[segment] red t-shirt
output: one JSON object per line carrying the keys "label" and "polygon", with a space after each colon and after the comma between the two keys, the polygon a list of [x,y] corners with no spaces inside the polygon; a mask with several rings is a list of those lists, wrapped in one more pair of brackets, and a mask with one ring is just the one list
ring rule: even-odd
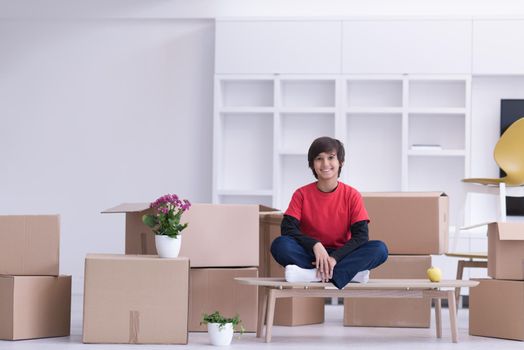
{"label": "red t-shirt", "polygon": [[342,247],[351,237],[350,226],[357,222],[365,220],[369,221],[368,214],[363,203],[361,194],[355,189],[350,186],[339,181],[336,189],[332,192],[326,193],[320,191],[317,187],[315,182],[302,187],[296,190],[293,195],[285,215],[289,215],[297,219],[300,223],[300,229],[304,234],[321,242],[325,247],[336,248]]}

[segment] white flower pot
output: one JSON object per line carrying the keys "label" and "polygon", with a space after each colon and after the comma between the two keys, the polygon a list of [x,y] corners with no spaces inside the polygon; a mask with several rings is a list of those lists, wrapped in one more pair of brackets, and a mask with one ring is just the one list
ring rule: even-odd
{"label": "white flower pot", "polygon": [[178,257],[181,245],[182,236],[178,234],[177,238],[173,238],[165,235],[155,235],[155,242],[158,255],[162,258],[174,258]]}
{"label": "white flower pot", "polygon": [[212,345],[219,346],[226,346],[231,344],[232,339],[234,331],[232,323],[227,323],[221,328],[219,323],[208,323],[207,326],[209,335]]}

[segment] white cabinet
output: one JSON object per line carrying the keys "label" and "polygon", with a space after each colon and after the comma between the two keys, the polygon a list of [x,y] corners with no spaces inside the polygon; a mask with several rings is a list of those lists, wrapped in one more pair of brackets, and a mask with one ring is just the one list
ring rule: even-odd
{"label": "white cabinet", "polygon": [[217,75],[215,86],[215,172],[214,201],[222,203],[261,203],[285,210],[295,189],[315,180],[307,164],[307,150],[313,139],[322,136],[338,137],[346,146],[346,161],[342,173],[342,180],[362,191],[445,191],[452,199],[452,213],[457,212],[461,196],[460,179],[468,175],[469,155],[470,76],[442,75],[315,75],[241,76]]}
{"label": "white cabinet", "polygon": [[524,74],[524,51],[521,46],[524,41],[524,20],[475,20],[473,23],[473,74]]}
{"label": "white cabinet", "polygon": [[341,21],[309,21],[275,20],[248,21],[220,20],[216,22],[215,73],[225,74],[304,73],[340,73],[341,59]]}
{"label": "white cabinet", "polygon": [[345,143],[347,154],[341,179],[362,191],[445,191],[451,198],[452,221],[462,198],[460,179],[469,175],[470,112],[472,20],[307,20],[220,20],[216,22],[216,73],[215,80],[213,201],[221,203],[261,203],[285,210],[295,189],[315,180],[307,162],[307,150],[313,139],[322,136],[336,137]]}
{"label": "white cabinet", "polygon": [[423,74],[466,74],[471,72],[471,39],[472,25],[470,20],[357,20],[343,22],[343,73],[360,74],[402,73]]}

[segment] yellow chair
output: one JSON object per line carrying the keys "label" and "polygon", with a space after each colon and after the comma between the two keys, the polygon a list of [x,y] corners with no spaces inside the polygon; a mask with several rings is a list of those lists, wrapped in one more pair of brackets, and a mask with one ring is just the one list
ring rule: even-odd
{"label": "yellow chair", "polygon": [[[524,197],[524,118],[520,118],[507,129],[500,138],[495,147],[494,152],[494,157],[497,164],[507,175],[501,178],[469,178],[461,180],[467,184],[466,190],[485,193],[494,193],[499,195],[499,212],[497,217],[499,221],[506,221],[506,196],[519,197]],[[473,187],[468,184],[473,184]]]}
{"label": "yellow chair", "polygon": [[[495,147],[494,152],[494,157],[497,164],[507,175],[500,178],[468,178],[461,180],[465,183],[466,197],[463,204],[465,208],[467,199],[467,192],[477,192],[494,194],[499,196],[497,221],[506,221],[506,196],[519,197],[524,197],[524,118],[520,118],[507,129],[500,138]],[[452,257],[465,259],[467,260],[458,260],[457,279],[462,279],[463,269],[467,267],[472,268],[487,268],[487,252],[481,252],[476,253],[468,252],[456,252],[458,237],[460,230],[481,226],[482,225],[475,225],[465,228],[460,228],[457,222],[457,227],[455,233],[452,251],[446,255]],[[457,306],[460,298],[460,288],[455,291]],[[467,211],[463,207],[464,215]]]}

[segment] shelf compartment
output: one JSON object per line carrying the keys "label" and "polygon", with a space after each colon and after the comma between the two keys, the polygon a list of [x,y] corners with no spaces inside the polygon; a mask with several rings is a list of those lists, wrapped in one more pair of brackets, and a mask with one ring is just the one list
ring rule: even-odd
{"label": "shelf compartment", "polygon": [[282,80],[281,85],[281,97],[282,107],[286,108],[307,107],[335,107],[335,80]]}
{"label": "shelf compartment", "polygon": [[343,168],[342,173],[348,183],[360,191],[401,191],[402,135],[402,114],[396,114],[349,114],[347,120],[346,163]]}
{"label": "shelf compartment", "polygon": [[335,129],[335,114],[308,114],[286,113],[281,115],[281,126],[280,151],[283,153],[296,153],[307,152],[313,140],[319,137],[324,136],[334,137]]}
{"label": "shelf compartment", "polygon": [[284,155],[280,157],[280,166],[281,170],[280,185],[281,190],[280,203],[277,203],[278,208],[284,211],[287,209],[292,196],[295,190],[310,183],[317,181],[308,165],[307,155]]}
{"label": "shelf compartment", "polygon": [[272,80],[222,80],[221,83],[222,107],[272,107],[274,104],[274,85]]}
{"label": "shelf compartment", "polygon": [[456,215],[460,212],[460,208],[463,198],[463,186],[461,181],[464,177],[464,171],[465,167],[464,158],[460,157],[434,157],[429,156],[425,157],[410,157],[408,169],[409,191],[443,191],[450,197],[450,206],[449,210],[450,216],[450,225],[455,225]]}
{"label": "shelf compartment", "polygon": [[443,148],[440,152],[447,150],[465,150],[465,115],[431,114],[409,114],[408,121],[409,121],[408,134],[408,149],[414,144],[432,144],[439,145]]}
{"label": "shelf compartment", "polygon": [[348,107],[402,107],[402,80],[347,80],[346,101]]}
{"label": "shelf compartment", "polygon": [[223,114],[220,119],[222,144],[221,151],[221,163],[218,188],[226,189],[245,190],[249,191],[271,189],[272,185],[273,139],[273,119],[271,114]]}
{"label": "shelf compartment", "polygon": [[409,80],[409,108],[416,108],[420,107],[427,108],[435,107],[440,108],[466,108],[466,81],[462,80]]}

